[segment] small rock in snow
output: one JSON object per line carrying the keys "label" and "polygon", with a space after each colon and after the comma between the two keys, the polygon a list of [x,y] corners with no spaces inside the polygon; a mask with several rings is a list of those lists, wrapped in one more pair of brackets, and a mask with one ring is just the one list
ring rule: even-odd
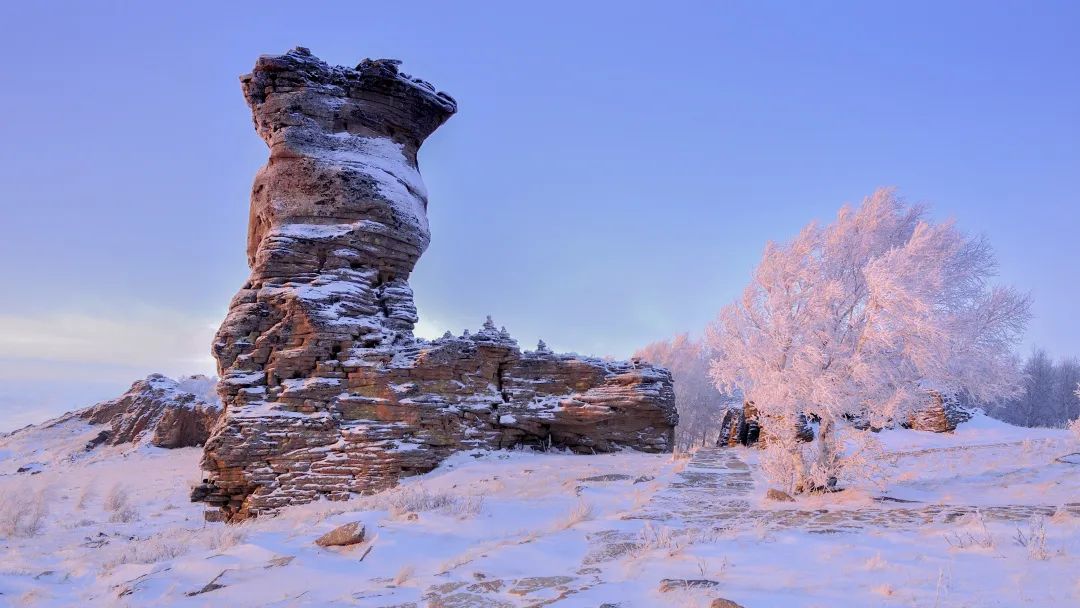
{"label": "small rock in snow", "polygon": [[269,569],[269,568],[286,566],[292,562],[295,558],[295,556],[288,555],[290,556],[280,556],[270,559],[265,567],[265,568]]}
{"label": "small rock in snow", "polygon": [[664,593],[679,590],[708,588],[719,586],[719,582],[706,579],[664,579],[660,581],[659,591]]}
{"label": "small rock in snow", "polygon": [[624,474],[612,473],[610,474],[603,474],[579,479],[578,481],[587,482],[607,482],[629,480],[631,476]]}
{"label": "small rock in snow", "polygon": [[362,542],[365,537],[365,529],[362,523],[358,522],[350,522],[334,529],[315,540],[316,544],[323,547],[336,546],[346,546],[356,544]]}
{"label": "small rock in snow", "polygon": [[771,488],[766,492],[766,499],[781,502],[795,502],[794,498],[785,492]]}

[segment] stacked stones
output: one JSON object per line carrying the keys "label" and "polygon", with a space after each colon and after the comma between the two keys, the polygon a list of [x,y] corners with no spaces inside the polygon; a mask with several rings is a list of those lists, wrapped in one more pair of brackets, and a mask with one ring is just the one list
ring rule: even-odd
{"label": "stacked stones", "polygon": [[453,98],[399,71],[397,60],[365,60],[354,69],[329,66],[301,47],[282,55],[260,57],[252,73],[240,79],[256,128],[270,149],[269,163],[255,176],[247,247],[251,276],[236,296],[212,346],[220,372],[219,393],[227,410],[205,448],[203,467],[209,475],[192,496],[214,507],[207,518],[233,521],[322,497],[340,499],[393,486],[401,476],[427,472],[456,450],[532,444],[590,453],[628,447],[655,452],[671,450],[676,419],[671,377],[667,370],[638,362],[617,362],[553,353],[545,347],[523,352],[509,335],[489,321],[476,334],[422,341],[411,334],[418,317],[407,278],[429,242],[426,193],[417,166],[417,153],[424,140],[457,110]]}

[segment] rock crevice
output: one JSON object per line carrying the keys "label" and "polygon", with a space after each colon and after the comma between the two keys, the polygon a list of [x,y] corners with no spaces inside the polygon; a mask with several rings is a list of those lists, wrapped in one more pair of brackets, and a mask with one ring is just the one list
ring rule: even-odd
{"label": "rock crevice", "polygon": [[429,471],[455,450],[534,444],[590,453],[630,447],[650,451],[670,451],[676,418],[671,377],[667,371],[638,361],[620,362],[553,353],[543,346],[527,352],[489,320],[477,333],[431,341],[416,339],[411,332],[418,318],[408,277],[428,243],[427,196],[416,161],[422,141],[456,112],[456,101],[425,82],[402,73],[395,60],[365,60],[353,69],[329,66],[299,47],[283,55],[261,57],[241,82],[257,131],[270,149],[270,160],[255,176],[247,241],[251,276],[235,297],[212,346],[221,377],[219,394],[227,409],[206,446],[202,467],[208,475],[192,496],[214,507],[208,517],[236,520],[322,497],[337,499],[390,487],[402,476]]}

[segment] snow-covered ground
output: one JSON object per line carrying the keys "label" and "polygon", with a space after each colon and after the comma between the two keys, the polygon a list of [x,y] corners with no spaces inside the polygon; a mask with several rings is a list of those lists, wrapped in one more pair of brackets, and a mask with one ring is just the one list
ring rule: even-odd
{"label": "snow-covered ground", "polygon": [[[82,448],[98,430],[73,419],[48,428],[30,428],[0,440],[0,605],[57,606],[274,606],[597,607],[708,606],[714,598],[724,597],[749,608],[780,606],[1080,606],[1080,465],[1056,460],[1080,448],[1065,431],[1018,429],[980,416],[950,436],[897,430],[883,433],[892,481],[884,493],[868,487],[791,503],[765,502],[754,450],[701,450],[689,458],[633,453],[585,456],[512,452],[460,453],[434,471],[389,492],[344,503],[320,503],[287,509],[279,516],[236,526],[204,523],[201,508],[186,498],[198,475],[199,449],[164,450],[145,446]],[[312,541],[339,524],[363,521],[368,540],[348,548],[320,548]],[[659,591],[663,579],[705,580],[716,583],[687,590]]]}

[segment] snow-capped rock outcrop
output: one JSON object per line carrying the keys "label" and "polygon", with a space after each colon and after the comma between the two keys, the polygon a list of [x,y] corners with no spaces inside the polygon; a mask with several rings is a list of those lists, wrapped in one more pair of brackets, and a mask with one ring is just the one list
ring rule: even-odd
{"label": "snow-capped rock outcrop", "polygon": [[552,353],[545,347],[523,352],[509,335],[489,322],[476,334],[425,341],[412,337],[417,314],[407,277],[429,242],[426,193],[416,162],[421,143],[457,110],[453,98],[399,71],[395,60],[364,60],[355,69],[332,67],[299,48],[282,55],[261,57],[241,83],[258,132],[270,149],[270,161],[257,174],[252,194],[248,246],[251,277],[235,297],[213,346],[222,379],[218,390],[227,410],[206,446],[203,467],[209,474],[192,498],[220,508],[207,516],[235,520],[321,497],[336,499],[389,487],[402,476],[429,471],[455,450],[506,447],[527,443],[590,452],[628,447],[650,451],[669,451],[676,421],[671,376],[666,370],[637,362],[616,362]]}
{"label": "snow-capped rock outcrop", "polygon": [[214,393],[215,381],[204,376],[193,376],[174,380],[159,374],[152,374],[145,379],[135,382],[129,390],[119,397],[69,414],[96,425],[108,425],[86,447],[91,449],[98,444],[115,445],[126,443],[145,443],[164,448],[192,447],[204,444],[209,436],[211,428],[221,413],[220,403]]}
{"label": "snow-capped rock outcrop", "polygon": [[125,453],[151,446],[169,449],[200,446],[205,443],[222,410],[219,400],[215,393],[216,380],[203,376],[190,376],[176,380],[157,374],[153,374],[144,379],[137,381],[122,395],[95,405],[66,413],[56,418],[0,435],[0,476],[7,474],[37,474],[60,463],[70,463],[109,457],[119,452]]}

